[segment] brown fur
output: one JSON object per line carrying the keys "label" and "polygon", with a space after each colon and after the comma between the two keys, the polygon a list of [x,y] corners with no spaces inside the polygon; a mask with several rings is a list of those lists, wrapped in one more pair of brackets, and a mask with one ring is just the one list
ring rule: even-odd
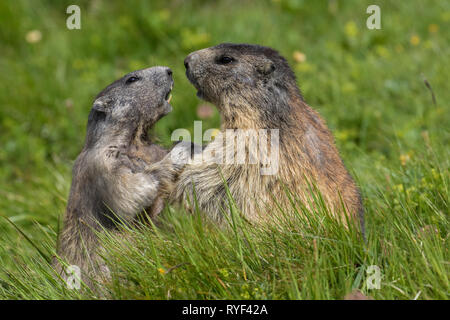
{"label": "brown fur", "polygon": [[[197,89],[200,97],[217,105],[222,118],[221,129],[222,133],[227,129],[279,129],[280,145],[279,172],[275,175],[260,175],[260,164],[217,164],[207,157],[203,162],[188,164],[178,180],[173,199],[180,201],[187,207],[192,200],[194,187],[199,208],[214,218],[221,220],[223,213],[222,209],[227,207],[227,198],[223,182],[224,178],[240,211],[251,221],[257,222],[268,220],[269,215],[277,212],[274,208],[275,201],[283,208],[292,210],[291,204],[285,192],[285,186],[308,207],[312,196],[307,183],[315,184],[329,207],[338,220],[345,221],[342,201],[350,215],[350,221],[362,222],[363,209],[359,190],[344,165],[335,146],[333,137],[320,115],[305,103],[297,86],[295,77],[284,58],[271,48],[251,45],[222,44],[217,46],[201,50],[190,54],[185,61],[187,76]],[[205,147],[203,153],[214,147],[217,143],[213,141]]]}

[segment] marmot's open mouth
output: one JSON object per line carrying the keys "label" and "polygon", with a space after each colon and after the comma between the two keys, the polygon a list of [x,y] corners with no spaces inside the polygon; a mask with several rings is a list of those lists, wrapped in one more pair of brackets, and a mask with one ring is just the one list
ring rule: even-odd
{"label": "marmot's open mouth", "polygon": [[202,89],[201,91],[200,86],[198,83],[197,79],[193,76],[189,70],[186,70],[186,76],[191,83],[197,90],[197,94],[196,94],[198,98],[203,99],[204,99],[204,95]]}
{"label": "marmot's open mouth", "polygon": [[172,83],[170,88],[168,92],[166,93],[165,98],[166,102],[169,103],[170,103],[172,96],[171,92],[173,88],[173,83]]}
{"label": "marmot's open mouth", "polygon": [[170,91],[166,94],[165,98],[166,102],[170,103],[170,101],[172,97],[171,91]]}

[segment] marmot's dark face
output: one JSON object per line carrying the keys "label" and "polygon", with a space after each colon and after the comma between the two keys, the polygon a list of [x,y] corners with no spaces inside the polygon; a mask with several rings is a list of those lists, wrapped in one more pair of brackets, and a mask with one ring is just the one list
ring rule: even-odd
{"label": "marmot's dark face", "polygon": [[92,110],[101,113],[105,116],[100,117],[104,122],[112,124],[129,123],[142,123],[149,127],[173,109],[169,103],[173,86],[172,70],[167,67],[153,67],[132,72],[119,79],[104,89],[96,98]]}
{"label": "marmot's dark face", "polygon": [[289,95],[293,92],[300,94],[297,88],[295,76],[288,65],[287,61],[273,49],[256,45],[223,43],[217,46],[204,49],[189,54],[185,60],[186,74],[188,78],[198,91],[197,95],[201,98],[216,104],[219,108],[226,108],[232,105],[253,105],[265,113],[272,112],[279,112],[280,105],[288,106]]}

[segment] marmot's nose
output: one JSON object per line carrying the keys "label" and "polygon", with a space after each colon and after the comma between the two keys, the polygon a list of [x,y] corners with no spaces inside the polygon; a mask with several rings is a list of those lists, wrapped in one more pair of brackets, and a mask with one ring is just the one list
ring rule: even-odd
{"label": "marmot's nose", "polygon": [[184,61],[184,65],[186,69],[187,70],[192,67],[192,64],[197,60],[198,56],[199,55],[195,52],[192,52],[194,53],[191,53],[186,57]]}
{"label": "marmot's nose", "polygon": [[169,77],[172,77],[173,73],[171,69],[169,68],[166,69],[166,73],[167,73]]}
{"label": "marmot's nose", "polygon": [[184,61],[184,65],[187,71],[189,68],[189,64],[190,56],[189,56],[187,57],[186,57]]}

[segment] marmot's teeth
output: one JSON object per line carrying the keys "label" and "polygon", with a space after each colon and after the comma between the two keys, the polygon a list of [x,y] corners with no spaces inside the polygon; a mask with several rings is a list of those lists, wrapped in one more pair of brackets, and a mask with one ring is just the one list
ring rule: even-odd
{"label": "marmot's teeth", "polygon": [[172,94],[170,94],[167,100],[167,101],[169,104],[172,98]]}

